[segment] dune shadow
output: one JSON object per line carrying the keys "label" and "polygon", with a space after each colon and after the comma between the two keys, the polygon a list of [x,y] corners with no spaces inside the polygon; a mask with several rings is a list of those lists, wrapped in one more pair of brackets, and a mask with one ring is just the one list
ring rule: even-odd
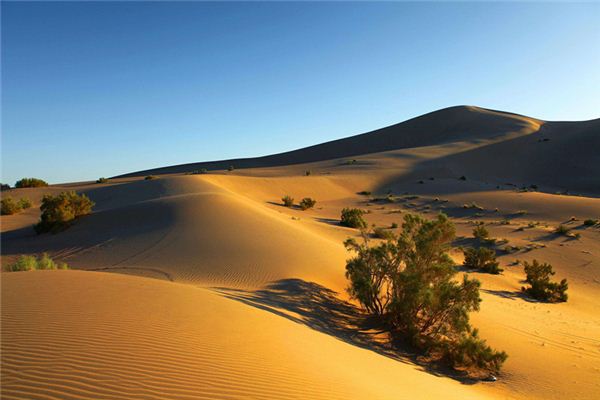
{"label": "dune shadow", "polygon": [[390,341],[385,325],[370,316],[354,305],[338,298],[336,292],[313,282],[309,282],[299,279],[285,279],[270,283],[263,289],[252,291],[220,287],[211,288],[216,292],[225,297],[274,314],[336,338],[348,344],[372,351],[395,360],[411,364],[419,369],[437,376],[444,376],[453,378],[465,384],[472,384],[478,381],[468,378],[440,365],[423,361],[410,347],[397,342]]}

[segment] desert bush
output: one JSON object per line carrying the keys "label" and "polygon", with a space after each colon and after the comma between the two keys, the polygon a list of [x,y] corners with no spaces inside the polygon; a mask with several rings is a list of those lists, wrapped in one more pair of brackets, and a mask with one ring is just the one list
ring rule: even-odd
{"label": "desert bush", "polygon": [[109,180],[108,179],[104,177],[101,177],[96,180],[96,183],[101,184],[109,183],[108,182]]}
{"label": "desert bush", "polygon": [[146,176],[145,176],[144,180],[152,180],[157,179],[156,176],[150,175]]}
{"label": "desert bush", "polygon": [[28,198],[22,198],[18,201],[18,205],[22,210],[28,209],[32,207],[32,203],[30,199]]}
{"label": "desert bush", "polygon": [[366,190],[359,192],[356,194],[368,196],[371,195],[371,191],[367,191]]}
{"label": "desert bush", "polygon": [[373,229],[372,236],[375,238],[387,240],[394,240],[395,236],[393,232],[384,228],[380,227],[376,227]]}
{"label": "desert bush", "polygon": [[345,243],[346,248],[357,254],[346,263],[346,277],[351,281],[347,292],[370,313],[384,322],[393,337],[407,341],[427,353],[446,360],[456,369],[465,369],[474,374],[498,372],[506,357],[506,353],[493,350],[479,339],[469,323],[469,313],[479,310],[480,297],[479,292],[480,282],[465,276],[459,283],[454,279],[456,272],[453,261],[447,253],[455,236],[455,227],[444,213],[430,221],[411,214],[405,216],[400,235],[393,241],[387,241],[374,247],[369,246],[368,239],[364,236],[364,243],[360,244],[355,239],[348,239]]}
{"label": "desert bush", "polygon": [[585,225],[583,226],[593,226],[597,224],[598,224],[598,220],[590,219],[586,219],[583,224]]}
{"label": "desert bush", "polygon": [[235,171],[233,170],[235,169],[233,165],[231,165],[226,169],[231,172],[231,171]]}
{"label": "desert bush", "polygon": [[40,208],[42,212],[41,218],[38,224],[34,227],[37,233],[51,232],[55,233],[67,228],[75,220],[80,217],[91,213],[94,204],[85,194],[79,195],[73,191],[63,192],[56,196],[49,195],[45,195],[42,200],[42,204]]}
{"label": "desert bush", "polygon": [[364,229],[367,227],[367,222],[361,217],[365,212],[362,210],[354,208],[344,208],[341,213],[341,217],[340,224],[351,228]]}
{"label": "desert bush", "polygon": [[566,291],[568,290],[568,284],[566,279],[562,279],[559,283],[551,282],[550,277],[556,274],[551,265],[547,263],[540,264],[535,258],[532,263],[524,262],[524,268],[526,275],[526,282],[530,284],[530,286],[522,289],[528,295],[538,300],[550,302],[566,302],[568,298]]}
{"label": "desert bush", "polygon": [[2,198],[0,202],[0,214],[3,215],[11,215],[17,213],[21,211],[21,208],[18,202],[16,202],[13,198],[9,197],[5,197],[7,198]]}
{"label": "desert bush", "polygon": [[299,202],[300,207],[303,211],[314,207],[317,201],[309,197],[305,197]]}
{"label": "desert bush", "polygon": [[0,191],[4,191],[12,189],[11,188],[9,184],[0,183]]}
{"label": "desert bush", "polygon": [[309,170],[306,170],[305,172],[305,176],[309,176],[313,173]]}
{"label": "desert bush", "polygon": [[560,235],[568,235],[571,230],[571,229],[567,227],[564,225],[560,224],[559,226],[555,228],[554,233]]}
{"label": "desert bush", "polygon": [[19,257],[16,262],[8,266],[8,271],[13,272],[23,271],[40,270],[45,270],[68,269],[68,265],[65,263],[57,263],[49,257],[47,253],[43,253],[41,257],[36,258],[35,256],[31,256],[25,255]]}
{"label": "desert bush", "polygon": [[473,237],[478,240],[481,241],[485,240],[489,238],[489,233],[487,229],[482,225],[479,225],[473,229]]}
{"label": "desert bush", "polygon": [[394,221],[391,225],[391,229],[395,229],[398,228],[398,224],[395,222]]}
{"label": "desert bush", "polygon": [[284,206],[287,207],[293,207],[294,201],[294,199],[288,195],[287,195],[283,197],[282,196],[282,201]]}
{"label": "desert bush", "polygon": [[495,250],[480,247],[478,248],[468,248],[464,250],[465,259],[463,263],[464,267],[482,272],[493,274],[500,274],[504,269],[499,268],[499,264],[496,260]]}
{"label": "desert bush", "polygon": [[18,188],[43,187],[49,185],[43,180],[35,178],[22,178],[22,179],[16,182],[15,187]]}

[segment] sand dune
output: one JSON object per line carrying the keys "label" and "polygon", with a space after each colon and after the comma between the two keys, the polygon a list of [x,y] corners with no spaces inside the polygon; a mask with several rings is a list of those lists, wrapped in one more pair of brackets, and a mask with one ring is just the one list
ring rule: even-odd
{"label": "sand dune", "polygon": [[[21,254],[48,253],[80,270],[2,274],[2,398],[329,398],[459,398],[595,399],[600,389],[600,313],[600,229],[581,225],[585,218],[600,218],[598,140],[598,120],[573,123],[547,122],[517,115],[469,107],[458,107],[438,111],[382,130],[285,154],[233,163],[241,170],[188,176],[178,173],[200,168],[221,168],[231,162],[176,166],[153,171],[162,174],[155,180],[142,180],[147,171],[112,180],[107,184],[80,183],[9,191],[11,197],[31,197],[35,207],[21,214],[1,217],[3,266]],[[457,246],[469,245],[474,224],[483,220],[493,236],[519,248],[515,253],[499,252],[503,275],[472,274],[482,281],[482,312],[474,316],[474,323],[492,346],[506,350],[510,355],[499,383],[468,386],[424,371],[373,342],[363,340],[369,335],[339,316],[348,312],[344,267],[347,254],[341,242],[358,231],[338,226],[340,210],[348,206],[364,208],[367,223],[387,227],[412,211],[426,216],[445,211],[457,226]],[[61,234],[36,236],[30,226],[38,219],[41,195],[68,189],[86,193],[97,203],[94,212]],[[532,303],[518,294],[524,277],[522,266],[513,261],[535,259],[552,262],[558,277],[569,278],[569,303],[559,305]],[[306,211],[281,206],[282,195],[317,198],[316,208]],[[581,236],[577,239],[552,234],[557,224],[565,224]],[[536,184],[539,191],[521,192],[519,186]],[[393,202],[375,200],[390,192],[395,195]],[[567,189],[587,196],[553,194]],[[456,250],[451,254],[460,264],[463,254]],[[371,196],[357,195],[362,190],[373,191]]]}
{"label": "sand dune", "polygon": [[447,378],[434,378],[415,367],[348,344],[299,324],[211,292],[193,287],[137,277],[77,271],[28,272],[3,276],[2,314],[2,398],[59,399],[107,398],[116,399],[235,399],[250,398],[273,399],[345,399],[349,398],[406,399],[421,397],[459,399],[485,396],[476,388],[461,385]]}

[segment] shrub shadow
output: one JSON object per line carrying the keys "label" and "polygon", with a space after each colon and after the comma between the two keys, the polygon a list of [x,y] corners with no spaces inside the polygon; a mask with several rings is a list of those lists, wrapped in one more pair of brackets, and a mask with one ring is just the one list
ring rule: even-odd
{"label": "shrub shadow", "polygon": [[216,292],[225,297],[274,314],[334,337],[346,343],[372,351],[395,360],[411,364],[422,370],[437,376],[446,376],[457,380],[464,384],[472,384],[478,382],[446,367],[436,364],[422,361],[416,353],[406,346],[396,342],[392,344],[384,326],[357,307],[338,298],[336,292],[313,282],[309,282],[299,279],[285,279],[270,283],[263,289],[252,291],[220,287],[212,288]]}

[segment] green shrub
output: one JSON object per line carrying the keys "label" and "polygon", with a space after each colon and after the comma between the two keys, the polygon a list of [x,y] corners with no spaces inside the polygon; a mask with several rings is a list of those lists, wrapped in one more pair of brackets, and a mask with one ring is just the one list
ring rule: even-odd
{"label": "green shrub", "polygon": [[21,211],[21,208],[18,202],[15,202],[13,198],[9,197],[5,197],[7,198],[2,198],[0,202],[0,214],[3,215],[11,215],[17,213]]}
{"label": "green shrub", "polygon": [[56,196],[49,195],[45,195],[42,200],[42,204],[40,208],[42,212],[41,218],[38,224],[34,227],[37,233],[51,232],[55,233],[67,228],[76,219],[90,213],[94,204],[85,194],[79,195],[73,191],[63,192]]}
{"label": "green shrub", "polygon": [[583,226],[593,226],[597,224],[598,224],[598,220],[590,219],[586,219],[583,224],[585,225]]}
{"label": "green shrub", "polygon": [[367,227],[367,222],[361,217],[365,212],[362,210],[354,208],[344,208],[341,213],[341,219],[340,224],[351,228],[364,229]]}
{"label": "green shrub", "polygon": [[485,240],[489,238],[489,233],[487,229],[482,225],[479,225],[473,229],[473,237],[478,240],[481,241]]}
{"label": "green shrub", "polygon": [[104,177],[101,177],[96,180],[96,183],[101,184],[109,183],[108,182],[109,180],[108,179]]}
{"label": "green shrub", "polygon": [[[316,200],[313,199],[308,197],[306,197],[302,199],[300,203],[299,202],[300,207],[303,211],[314,207],[316,203]],[[292,201],[293,203],[293,198]]]}
{"label": "green shrub", "polygon": [[554,233],[560,235],[568,235],[571,230],[571,229],[561,224],[554,230]]}
{"label": "green shrub", "polygon": [[28,198],[21,198],[18,203],[18,206],[22,209],[28,209],[32,207],[32,203],[30,199]]}
{"label": "green shrub", "polygon": [[373,229],[373,231],[372,236],[375,238],[387,240],[394,240],[395,236],[393,232],[384,228],[380,227],[377,227]]}
{"label": "green shrub", "polygon": [[566,291],[568,290],[568,284],[566,279],[563,279],[558,283],[550,281],[551,276],[556,275],[551,265],[547,263],[540,264],[535,258],[532,263],[524,262],[524,268],[526,275],[526,282],[530,284],[530,286],[522,289],[528,295],[538,300],[549,302],[566,302],[568,298]]}
{"label": "green shrub", "polygon": [[351,238],[345,242],[346,249],[357,254],[346,263],[346,277],[351,281],[347,292],[355,299],[374,317],[380,319],[389,330],[393,338],[410,342],[417,348],[428,354],[445,360],[455,369],[466,369],[473,374],[498,372],[506,358],[506,353],[493,350],[480,339],[469,323],[469,312],[478,311],[481,300],[479,293],[480,282],[464,276],[459,283],[454,278],[457,273],[452,260],[447,253],[455,236],[455,227],[444,213],[430,221],[411,214],[405,216],[401,234],[393,241],[387,241],[371,248],[365,235],[363,245]]}
{"label": "green shrub", "polygon": [[391,229],[395,229],[398,228],[398,224],[395,222],[394,221],[391,225]]}
{"label": "green shrub", "polygon": [[477,329],[472,329],[471,331],[461,335],[460,339],[446,347],[445,356],[448,363],[459,369],[473,369],[487,371],[499,371],[502,365],[509,356],[503,351],[496,351],[486,344],[486,341],[480,338]]}
{"label": "green shrub", "polygon": [[482,272],[493,274],[498,274],[504,270],[499,268],[499,264],[496,260],[495,251],[483,247],[478,248],[468,248],[464,250],[465,259],[463,263],[464,267]]}
{"label": "green shrub", "polygon": [[287,207],[293,207],[294,203],[294,199],[288,195],[287,195],[283,197],[282,196],[282,201],[284,206]]}
{"label": "green shrub", "polygon": [[157,179],[156,177],[152,175],[147,175],[149,176],[145,176],[144,180],[152,180]]}
{"label": "green shrub", "polygon": [[8,271],[13,272],[23,271],[40,270],[45,270],[68,269],[68,265],[65,263],[57,263],[50,258],[47,253],[43,253],[41,257],[37,258],[33,256],[24,255],[19,257],[16,262],[8,266]]}
{"label": "green shrub", "polygon": [[15,187],[18,188],[43,187],[48,186],[47,182],[43,181],[43,180],[35,178],[22,178],[22,179],[16,182]]}

